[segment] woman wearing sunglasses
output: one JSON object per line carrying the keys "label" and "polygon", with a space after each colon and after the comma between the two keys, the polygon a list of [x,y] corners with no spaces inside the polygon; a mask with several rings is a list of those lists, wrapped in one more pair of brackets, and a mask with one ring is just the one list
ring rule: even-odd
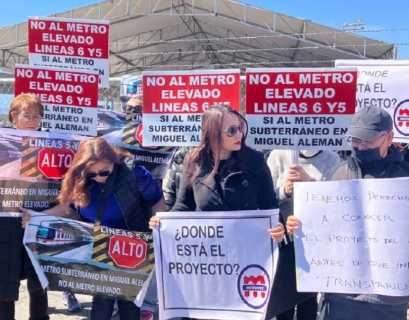
{"label": "woman wearing sunglasses", "polygon": [[[109,192],[108,197],[101,220],[101,224],[109,227],[135,231],[147,231],[150,213],[147,207],[151,208],[153,212],[160,211],[165,211],[165,205],[160,188],[149,172],[144,167],[136,165],[131,169],[122,161],[129,155],[116,149],[112,148],[104,138],[93,138],[81,142],[71,166],[63,180],[59,200],[62,205],[75,205],[82,219],[88,222],[94,223],[100,206],[100,194],[107,185],[108,179],[113,179],[112,188]],[[111,320],[115,299],[93,297],[90,320]],[[139,319],[140,309],[131,301],[118,300],[119,316],[121,320],[130,320]]]}
{"label": "woman wearing sunglasses", "polygon": [[[106,203],[102,208],[101,225],[114,228],[136,231],[149,231],[148,222],[151,214],[149,208],[155,213],[159,211],[165,211],[165,203],[160,189],[154,178],[144,167],[136,165],[131,169],[123,161],[130,155],[114,148],[104,138],[92,138],[80,142],[79,146],[72,163],[63,180],[60,194],[58,198],[60,204],[54,208],[44,211],[49,214],[58,216],[67,217],[67,210],[72,213],[74,207],[82,220],[87,222],[94,223],[101,205],[104,189],[106,193]],[[115,299],[99,297],[93,297],[90,320],[111,320]],[[119,316],[121,320],[132,320],[139,319],[140,309],[131,301],[118,300]],[[29,219],[29,215],[25,215],[25,219]]]}
{"label": "woman wearing sunglasses", "polygon": [[[229,106],[217,105],[210,108],[202,115],[202,137],[199,146],[188,153],[180,180],[180,187],[175,204],[171,211],[224,211],[270,209],[278,208],[278,201],[275,195],[273,183],[269,169],[262,154],[246,146],[245,141],[247,134],[247,122],[241,114]],[[280,222],[277,227],[269,230],[271,237],[278,242],[282,241],[284,234],[284,227]],[[151,227],[159,225],[159,219],[152,217],[150,223]]]}
{"label": "woman wearing sunglasses", "polygon": [[[15,302],[19,297],[19,292],[20,280],[27,279],[27,288],[29,292],[30,315],[30,319],[35,320],[45,320],[49,319],[48,312],[48,301],[47,292],[43,290],[34,269],[23,245],[24,230],[21,226],[22,217],[1,216],[0,213],[0,320],[11,320],[15,319]],[[42,119],[44,108],[37,96],[29,94],[22,94],[15,97],[10,105],[9,114],[9,119],[15,129],[20,130],[33,131],[40,130],[40,124]],[[21,166],[20,160],[8,166],[8,172],[2,172],[3,177],[10,175],[17,176]]]}

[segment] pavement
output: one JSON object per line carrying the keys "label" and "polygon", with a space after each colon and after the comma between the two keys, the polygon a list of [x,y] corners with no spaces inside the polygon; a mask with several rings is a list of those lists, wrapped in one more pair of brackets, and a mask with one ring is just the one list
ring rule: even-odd
{"label": "pavement", "polygon": [[[92,298],[91,296],[76,294],[77,299],[79,300],[82,306],[82,311],[77,313],[72,313],[67,310],[65,305],[61,302],[61,292],[48,292],[49,304],[49,310],[50,320],[88,320],[91,308],[91,304]],[[24,282],[23,280],[20,287],[20,298],[16,305],[16,320],[29,320],[29,307],[28,294],[25,280]],[[111,319],[114,320],[119,320],[119,315],[117,315]],[[409,310],[408,315],[407,320],[409,320]],[[159,318],[155,315],[155,320]]]}
{"label": "pavement", "polygon": [[[76,295],[77,298],[81,303],[83,310],[77,313],[72,313],[67,310],[65,305],[61,302],[61,292],[52,292],[48,291],[49,305],[49,310],[50,320],[88,320],[90,312],[91,306],[92,297],[85,295]],[[16,305],[16,320],[29,320],[29,300],[28,293],[26,285],[26,281],[22,281],[20,288],[20,298]],[[115,320],[119,320],[119,316],[116,316],[111,319]]]}

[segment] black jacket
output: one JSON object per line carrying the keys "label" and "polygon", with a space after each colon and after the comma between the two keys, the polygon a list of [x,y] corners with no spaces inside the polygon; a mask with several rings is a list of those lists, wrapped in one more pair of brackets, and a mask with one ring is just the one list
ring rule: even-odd
{"label": "black jacket", "polygon": [[[128,230],[144,232],[150,231],[148,225],[151,214],[149,209],[142,199],[137,187],[137,183],[134,171],[124,163],[116,164],[117,168],[117,173],[112,188],[113,192],[121,210]],[[79,209],[78,213],[82,217]]]}
{"label": "black jacket", "polygon": [[[347,156],[347,161],[343,162],[336,166],[330,176],[327,180],[335,181],[368,178],[388,178],[409,177],[409,163],[405,161],[403,155],[393,144],[388,150],[388,155],[379,162],[362,167],[356,159],[352,156]],[[370,176],[367,177],[363,176],[363,171]]]}
{"label": "black jacket", "polygon": [[242,210],[273,209],[278,208],[278,200],[275,193],[271,174],[262,153],[253,150],[245,146],[246,150],[246,155],[245,160],[240,167],[235,169],[225,178],[224,189],[214,176],[207,184],[205,184],[210,172],[202,175],[191,185],[188,183],[187,174],[184,170],[181,176],[180,188],[176,202],[171,211],[229,211]]}
{"label": "black jacket", "polygon": [[166,205],[166,211],[170,211],[175,203],[176,202],[177,194],[179,190],[180,184],[180,179],[182,172],[184,159],[189,149],[188,147],[183,147],[177,151],[174,156],[171,163],[167,176],[166,183],[163,187],[163,193]]}

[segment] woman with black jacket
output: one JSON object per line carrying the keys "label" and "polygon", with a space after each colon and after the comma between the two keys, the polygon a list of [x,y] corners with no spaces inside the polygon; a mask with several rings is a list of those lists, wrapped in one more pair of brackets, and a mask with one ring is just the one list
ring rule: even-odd
{"label": "woman with black jacket", "polygon": [[[262,153],[253,150],[245,145],[245,141],[247,133],[247,122],[241,114],[229,106],[216,105],[210,108],[203,114],[202,123],[202,138],[200,144],[187,155],[180,181],[180,187],[175,204],[171,211],[224,211],[270,209],[278,208],[278,201],[275,195],[271,174]],[[280,222],[276,228],[268,229],[271,236],[277,243],[282,241],[284,234],[284,227]],[[159,219],[153,217],[150,222],[151,227],[159,225]]]}

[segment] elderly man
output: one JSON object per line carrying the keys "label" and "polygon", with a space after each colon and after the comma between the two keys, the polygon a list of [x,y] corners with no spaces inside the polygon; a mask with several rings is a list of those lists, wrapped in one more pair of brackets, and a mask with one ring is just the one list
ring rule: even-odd
{"label": "elderly man", "polygon": [[[329,177],[331,181],[355,179],[371,179],[409,177],[409,163],[405,161],[400,151],[392,145],[393,133],[393,126],[391,117],[384,109],[372,106],[363,109],[356,113],[351,120],[350,126],[346,134],[348,141],[352,147],[352,155],[344,162],[337,166]],[[336,320],[340,319],[359,320],[406,320],[406,313],[409,297],[396,297],[376,295],[352,294],[342,294],[326,293],[321,296],[319,320]]]}

